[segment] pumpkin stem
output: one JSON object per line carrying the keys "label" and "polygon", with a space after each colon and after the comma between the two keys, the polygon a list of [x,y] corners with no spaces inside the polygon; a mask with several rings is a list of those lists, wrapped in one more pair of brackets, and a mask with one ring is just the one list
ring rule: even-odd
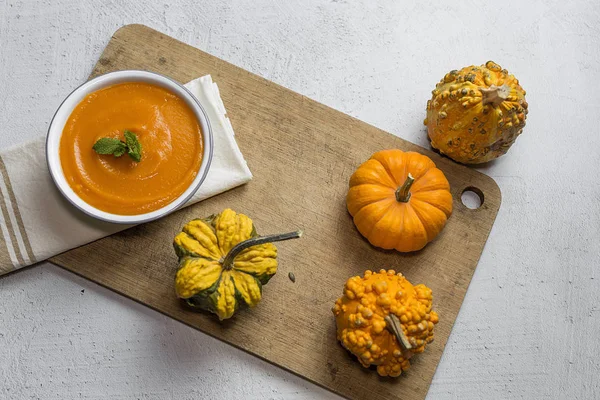
{"label": "pumpkin stem", "polygon": [[302,236],[303,232],[299,230],[300,231],[291,232],[282,234],[278,234],[262,236],[257,236],[246,240],[239,243],[232,248],[230,250],[225,257],[219,260],[223,266],[224,270],[229,270],[233,268],[233,262],[236,256],[244,250],[250,247],[262,244],[299,238]]}
{"label": "pumpkin stem", "polygon": [[406,180],[403,185],[398,188],[395,193],[396,199],[399,202],[408,202],[411,196],[410,189],[415,180],[413,176],[409,173]]}
{"label": "pumpkin stem", "polygon": [[493,85],[488,88],[479,87],[479,89],[482,94],[482,104],[484,105],[491,104],[495,106],[500,105],[504,101],[508,99],[510,92],[510,87],[506,85],[498,86]]}
{"label": "pumpkin stem", "polygon": [[392,314],[389,314],[384,317],[384,321],[386,322],[386,327],[390,332],[394,334],[399,344],[404,351],[408,351],[412,349],[412,346],[403,331],[401,325],[400,321],[396,315]]}

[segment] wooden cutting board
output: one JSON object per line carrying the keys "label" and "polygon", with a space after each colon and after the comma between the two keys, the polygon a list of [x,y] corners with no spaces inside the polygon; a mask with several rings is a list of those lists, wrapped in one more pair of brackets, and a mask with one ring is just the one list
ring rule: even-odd
{"label": "wooden cutting board", "polygon": [[[251,183],[177,212],[158,221],[142,225],[52,258],[53,263],[146,305],[186,324],[299,375],[334,392],[352,399],[424,399],[500,205],[500,190],[491,178],[389,134],[142,25],[128,25],[115,32],[94,70],[92,76],[123,69],[140,69],[162,73],[183,83],[209,73],[218,84],[240,147],[254,175]],[[304,238],[279,244],[279,272],[264,289],[263,300],[255,309],[242,311],[231,320],[221,323],[213,316],[188,310],[175,298],[173,284],[177,261],[171,245],[173,237],[188,220],[218,212],[227,207],[251,216],[262,234],[304,229]],[[406,254],[379,250],[369,245],[356,230],[345,206],[345,197],[351,172],[374,152],[386,148],[418,151],[431,157],[448,178],[454,198],[454,212],[440,236],[422,251]],[[424,283],[432,288],[440,321],[435,330],[435,340],[424,353],[412,358],[412,368],[398,379],[379,378],[375,371],[362,368],[336,341],[334,320],[331,308],[347,279],[368,269],[393,268],[402,272],[414,283]],[[474,211],[461,204],[461,192],[470,187],[484,197],[483,205]],[[288,279],[288,272],[295,273],[295,284]]]}

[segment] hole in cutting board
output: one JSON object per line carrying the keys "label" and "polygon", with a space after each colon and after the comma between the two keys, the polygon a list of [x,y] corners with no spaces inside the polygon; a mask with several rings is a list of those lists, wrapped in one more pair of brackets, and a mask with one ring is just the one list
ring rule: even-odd
{"label": "hole in cutting board", "polygon": [[474,210],[480,208],[484,201],[484,196],[483,192],[479,189],[475,187],[468,187],[463,190],[461,196],[461,200],[463,204],[466,208]]}

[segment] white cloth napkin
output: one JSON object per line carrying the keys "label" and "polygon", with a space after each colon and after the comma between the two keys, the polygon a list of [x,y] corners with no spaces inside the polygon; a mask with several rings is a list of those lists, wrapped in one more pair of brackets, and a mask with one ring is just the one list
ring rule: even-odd
{"label": "white cloth napkin", "polygon": [[[101,222],[86,215],[72,206],[62,196],[53,183],[47,169],[45,153],[45,137],[40,139],[0,152],[0,275],[21,267],[50,258],[55,255],[125,229],[130,226]],[[213,131],[214,147],[212,162],[207,176],[201,187],[186,206],[236,187],[251,180],[252,175],[235,140],[232,126],[229,120],[217,86],[212,80],[211,76],[207,75],[189,82],[185,85],[205,108]]]}

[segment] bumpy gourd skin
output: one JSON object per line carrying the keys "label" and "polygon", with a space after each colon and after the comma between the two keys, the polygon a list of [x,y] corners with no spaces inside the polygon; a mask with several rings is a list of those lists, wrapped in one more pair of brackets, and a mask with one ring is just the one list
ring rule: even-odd
{"label": "bumpy gourd skin", "polygon": [[[336,301],[333,310],[337,325],[337,337],[343,346],[355,355],[364,367],[376,364],[379,375],[397,377],[411,365],[409,361],[413,354],[423,352],[427,344],[432,342],[434,337],[433,330],[438,321],[438,315],[432,309],[432,290],[421,284],[414,286],[401,274],[391,270],[387,271],[382,269],[379,273],[365,272],[364,277],[356,276],[348,279],[344,287],[344,295]],[[402,329],[412,348],[406,351],[386,324],[385,317],[389,314],[394,314],[400,320]]]}
{"label": "bumpy gourd skin", "polygon": [[181,260],[175,281],[176,294],[190,305],[216,313],[220,320],[231,318],[241,305],[254,306],[261,300],[262,288],[277,271],[277,249],[273,244],[269,243],[249,247],[236,256],[231,267],[223,266],[224,257],[235,245],[257,235],[251,219],[226,208],[222,213],[203,220],[199,219],[190,221],[174,239],[174,249]]}
{"label": "bumpy gourd skin", "polygon": [[505,154],[523,130],[529,106],[525,100],[525,92],[515,77],[492,61],[488,61],[485,65],[466,67],[458,71],[451,71],[438,83],[432,93],[432,98],[427,103],[427,117],[424,122],[427,127],[432,146],[456,161],[467,164],[484,163]]}

